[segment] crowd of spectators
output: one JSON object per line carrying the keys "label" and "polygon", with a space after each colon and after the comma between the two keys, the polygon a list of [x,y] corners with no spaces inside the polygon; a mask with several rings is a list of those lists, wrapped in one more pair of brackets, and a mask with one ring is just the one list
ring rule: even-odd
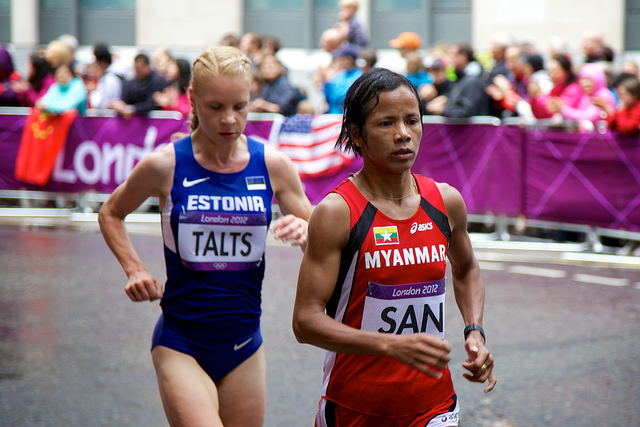
{"label": "crowd of spectators", "polygon": [[[614,64],[615,53],[605,42],[600,31],[590,29],[583,33],[581,55],[573,51],[565,38],[553,38],[547,51],[541,51],[532,43],[518,40],[507,34],[496,34],[490,38],[489,51],[479,58],[469,42],[439,43],[426,49],[417,33],[403,32],[388,42],[389,47],[396,49],[405,65],[405,75],[416,88],[428,114],[454,118],[466,118],[474,116],[494,116],[502,119],[517,117],[522,123],[533,124],[547,119],[555,126],[562,124],[588,131],[608,126],[623,134],[638,133],[640,122],[638,100],[633,94],[639,82],[638,64],[630,60],[625,60],[617,70]],[[346,23],[340,22],[323,32],[319,47],[332,54],[333,60],[328,66],[319,67],[313,77],[314,85],[324,94],[325,104],[322,113],[342,113],[341,97],[353,80],[376,63],[376,51],[369,46],[365,28],[356,22],[357,34],[365,35],[363,44],[357,44],[345,35]],[[347,16],[354,22],[358,2],[340,1],[341,16]],[[341,11],[347,6],[351,8],[348,14]],[[616,124],[620,119],[625,123],[621,126]]]}
{"label": "crowd of spectators", "polygon": [[[629,105],[625,105],[620,95],[620,82],[630,79],[628,88],[639,84],[637,64],[632,61],[625,61],[617,71],[614,62],[614,51],[605,44],[602,34],[595,30],[586,30],[582,36],[582,56],[573,55],[566,40],[556,38],[551,42],[546,66],[542,54],[529,43],[518,43],[513,40],[508,44],[501,44],[502,50],[493,56],[496,67],[500,64],[501,71],[497,73],[491,72],[486,82],[486,92],[489,96],[491,113],[500,117],[520,117],[524,122],[533,123],[540,119],[549,119],[553,123],[567,123],[576,125],[583,130],[590,131],[599,126],[608,126],[623,134],[636,134],[640,123],[640,115],[632,115],[634,99],[627,97]],[[616,113],[624,109],[624,117],[634,122],[629,126],[616,127],[615,122]]]}
{"label": "crowd of spectators", "polygon": [[[421,84],[418,89],[428,113],[448,117],[467,117],[481,115],[492,115],[500,118],[517,117],[524,123],[532,124],[546,118],[556,125],[563,123],[588,131],[607,125],[621,134],[636,134],[640,125],[638,99],[634,94],[639,84],[638,67],[635,62],[627,60],[617,70],[614,64],[614,51],[605,44],[601,33],[594,30],[584,31],[581,55],[573,54],[566,41],[561,39],[554,39],[548,53],[539,51],[530,43],[519,42],[512,37],[504,35],[496,35],[490,39],[489,60],[480,61],[469,44],[464,42],[452,44],[445,50],[440,44],[437,54],[432,51],[429,59],[430,65],[426,68],[434,82]],[[419,40],[416,36],[410,37],[405,32],[389,44],[397,48],[400,40]],[[405,59],[409,57],[405,50],[400,52]],[[620,119],[625,123],[621,126],[617,124]],[[410,77],[409,68],[406,77]]]}
{"label": "crowd of spectators", "polygon": [[[496,34],[490,38],[489,49],[478,57],[469,42],[440,43],[427,47],[415,32],[403,32],[388,42],[388,47],[397,50],[407,77],[416,88],[428,114],[456,118],[476,116],[516,117],[529,124],[545,118],[554,123],[574,123],[586,131],[607,126],[623,134],[637,133],[640,122],[639,66],[635,61],[627,60],[616,66],[615,53],[605,42],[600,31],[588,30],[583,33],[581,55],[574,51],[565,39],[554,37],[546,51],[508,35]],[[132,64],[114,67],[115,56],[105,43],[93,45],[93,62],[80,65],[74,56],[79,43],[73,36],[64,35],[28,56],[25,77],[16,71],[9,48],[0,46],[0,106],[40,107],[54,114],[73,107],[81,114],[88,108],[112,110],[125,118],[155,110],[174,110],[187,116],[191,109],[187,91],[190,78],[190,61],[173,57],[168,49],[159,46],[152,54],[138,53]],[[342,102],[348,88],[362,73],[377,65],[377,52],[370,44],[368,31],[358,16],[358,0],[340,0],[336,23],[323,32],[318,46],[330,55],[330,63],[317,67],[310,80],[310,86],[323,96],[321,105],[310,102],[305,89],[292,84],[287,66],[280,61],[281,42],[277,37],[252,33],[226,36],[217,43],[237,47],[252,59],[254,78],[250,108],[252,112],[278,113],[287,116],[295,114],[342,114]],[[135,71],[128,79],[121,69],[129,67]]]}
{"label": "crowd of spectators", "polygon": [[[402,70],[417,90],[427,114],[455,118],[490,115],[501,119],[514,118],[525,124],[568,125],[587,131],[608,129],[620,135],[638,135],[640,126],[640,75],[638,63],[631,60],[615,61],[615,51],[606,45],[600,31],[584,31],[580,53],[563,38],[553,38],[546,50],[504,34],[491,36],[488,50],[477,55],[469,42],[443,43],[426,46],[415,32],[402,32],[388,42],[388,47],[397,51],[398,70]],[[84,64],[76,59],[77,39],[64,35],[28,55],[24,75],[15,66],[11,47],[0,45],[0,106],[34,107],[57,115],[73,108],[83,115],[88,108],[113,111],[125,119],[157,110],[179,111],[186,119],[192,113],[188,93],[192,64],[187,59],[174,57],[166,47],[159,47],[150,54],[139,52],[129,65],[111,51],[107,44],[101,43],[91,46],[92,60]],[[342,102],[349,87],[358,77],[378,64],[378,52],[370,44],[367,30],[357,16],[358,1],[341,0],[337,22],[322,33],[318,46],[331,60],[315,69],[308,83],[323,98],[321,103],[311,102],[304,88],[292,84],[289,70],[279,54],[281,43],[277,37],[252,33],[224,36],[217,44],[237,47],[251,58],[253,67],[253,84],[249,109],[258,113],[276,113],[284,115],[342,113]]]}
{"label": "crowd of spectators", "polygon": [[28,56],[25,77],[17,71],[8,47],[0,46],[0,106],[34,107],[52,114],[61,114],[74,108],[81,116],[89,108],[101,110],[112,110],[126,119],[138,113],[143,115],[153,110],[174,110],[189,115],[191,108],[187,92],[190,79],[190,62],[184,59],[174,59],[166,49],[156,49],[151,57],[144,53],[137,53],[132,65],[133,75],[129,79],[124,71],[127,67],[123,64],[119,67],[114,66],[114,55],[107,44],[98,43],[92,47],[92,60],[85,65],[76,59],[77,40],[73,36],[66,34],[49,43],[42,49],[35,50]]}

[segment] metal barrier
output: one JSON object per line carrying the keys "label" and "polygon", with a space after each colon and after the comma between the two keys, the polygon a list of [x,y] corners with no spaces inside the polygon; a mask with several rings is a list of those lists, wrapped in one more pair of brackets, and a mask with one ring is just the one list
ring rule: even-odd
{"label": "metal barrier", "polygon": [[[97,229],[97,211],[110,194],[103,193],[65,193],[12,190],[0,190],[0,224],[30,226],[59,227],[75,229]],[[529,242],[533,245],[525,247],[532,249],[539,248],[549,249],[547,245],[536,245],[537,243],[552,242],[552,238],[543,239],[526,236],[525,230],[537,229],[543,231],[571,232],[578,235],[577,240],[561,242],[563,251],[578,252],[612,253],[616,251],[616,247],[603,244],[603,238],[626,240],[640,243],[640,233],[620,230],[616,230],[577,224],[563,223],[487,214],[468,214],[469,229],[474,233],[474,240],[486,242]],[[131,231],[151,234],[159,230],[160,217],[157,197],[151,197],[133,213],[126,217],[127,226]],[[274,219],[279,215],[279,206],[273,205]]]}
{"label": "metal barrier", "polygon": [[[178,120],[183,117],[181,113],[176,111],[154,110],[148,113],[147,117],[154,119],[174,119]],[[0,115],[28,115],[31,109],[28,107],[0,107]],[[84,115],[86,117],[116,117],[117,113],[113,110],[107,109],[88,109]]]}

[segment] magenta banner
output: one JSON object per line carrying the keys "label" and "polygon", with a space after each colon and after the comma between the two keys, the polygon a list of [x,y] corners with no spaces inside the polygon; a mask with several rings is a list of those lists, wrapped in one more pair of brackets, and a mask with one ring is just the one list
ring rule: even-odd
{"label": "magenta banner", "polygon": [[[26,116],[18,115],[0,115],[0,189],[20,189],[61,192],[77,192],[92,191],[110,193],[127,178],[135,164],[145,155],[169,143],[173,134],[177,132],[189,132],[189,124],[183,120],[167,119],[157,119],[135,116],[128,120],[117,117],[78,117],[72,125],[63,152],[59,155],[50,180],[46,186],[39,187],[21,182],[14,178],[15,163]],[[254,120],[247,125],[246,134],[268,144],[273,122],[269,120]]]}
{"label": "magenta banner", "polygon": [[517,216],[522,210],[520,191],[522,184],[519,165],[522,160],[522,141],[520,129],[513,127],[486,125],[469,125],[427,124],[424,128],[422,141],[414,171],[432,178],[440,182],[446,182],[460,191],[470,213],[491,213]]}
{"label": "magenta banner", "polygon": [[[426,124],[414,171],[448,183],[458,189],[465,200],[469,213],[514,216],[522,214],[531,219],[581,224],[640,232],[640,137],[621,138],[611,134],[546,131],[499,124]],[[14,177],[15,163],[26,115],[0,115],[0,189],[21,189],[63,192],[79,192],[92,191],[109,193],[126,178],[135,164],[145,155],[169,142],[174,132],[188,132],[188,124],[181,120],[135,117],[128,121],[117,117],[80,117],[73,124],[64,149],[59,157],[50,182],[41,188],[19,182]],[[331,174],[323,174],[315,177],[303,176],[305,191],[312,203],[316,204],[343,179],[360,168],[362,159],[356,159]],[[247,123],[246,134],[276,147],[282,120],[270,115],[256,115]]]}
{"label": "magenta banner", "polygon": [[525,178],[524,187],[525,214],[528,218],[573,223],[577,222],[607,228],[640,231],[640,139],[636,137],[632,138],[616,138],[610,133],[600,134],[560,133],[532,131],[525,134],[526,142],[526,160],[523,165]]}

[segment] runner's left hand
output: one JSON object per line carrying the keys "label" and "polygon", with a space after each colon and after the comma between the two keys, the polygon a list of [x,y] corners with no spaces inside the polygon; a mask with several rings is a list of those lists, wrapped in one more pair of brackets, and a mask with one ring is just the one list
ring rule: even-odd
{"label": "runner's left hand", "polygon": [[493,372],[494,364],[494,359],[489,351],[480,340],[476,340],[471,334],[465,343],[465,347],[468,357],[462,366],[470,372],[461,374],[470,381],[482,383],[489,381],[488,385],[485,387],[484,392],[488,393],[495,387],[497,380]]}
{"label": "runner's left hand", "polygon": [[277,239],[295,246],[300,246],[303,250],[305,249],[308,237],[308,223],[302,219],[290,214],[288,214],[280,218],[272,223],[271,228]]}

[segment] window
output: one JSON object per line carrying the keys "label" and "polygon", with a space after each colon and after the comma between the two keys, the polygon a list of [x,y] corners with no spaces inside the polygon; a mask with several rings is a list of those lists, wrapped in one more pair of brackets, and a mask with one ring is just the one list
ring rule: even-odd
{"label": "window", "polygon": [[372,0],[371,7],[371,40],[374,47],[389,49],[389,41],[395,38],[402,32],[413,32],[419,35],[422,40],[424,47],[429,39],[430,29],[428,14],[428,0]]}
{"label": "window", "polygon": [[280,39],[283,47],[302,48],[314,49],[318,47],[321,33],[338,21],[338,0],[245,0],[244,32],[252,32],[264,35],[274,36]]}
{"label": "window", "polygon": [[40,40],[43,44],[55,39],[66,33],[74,35],[82,45],[91,45],[101,41],[111,45],[135,45],[135,0],[40,0]]}
{"label": "window", "polygon": [[0,43],[9,43],[11,40],[11,0],[0,0]]}
{"label": "window", "polygon": [[41,3],[41,7],[45,9],[52,9],[56,8],[61,9],[68,8],[72,5],[71,4],[70,0],[42,0]]}
{"label": "window", "polygon": [[414,32],[422,38],[423,49],[439,41],[457,42],[462,41],[471,41],[471,0],[371,0],[371,33],[373,45],[378,48],[389,48],[389,41],[395,38],[402,32],[409,31]]}
{"label": "window", "polygon": [[432,4],[432,8],[431,12],[432,16],[431,21],[432,22],[431,37],[428,44],[432,44],[443,41],[452,43],[463,42],[471,42],[471,0],[434,0]]}
{"label": "window", "polygon": [[40,42],[44,44],[56,39],[61,35],[67,33],[77,35],[77,12],[73,6],[71,0],[40,0]]}
{"label": "window", "polygon": [[126,10],[135,10],[135,0],[80,0],[80,6],[85,9],[103,9]]}
{"label": "window", "polygon": [[624,43],[624,50],[629,50],[633,51],[640,50],[640,0],[626,0],[625,9],[625,20]]}
{"label": "window", "polygon": [[91,45],[101,42],[107,43],[109,45],[135,45],[135,0],[79,0],[80,13],[79,16],[79,27],[78,38],[81,44]]}
{"label": "window", "polygon": [[245,6],[246,10],[267,12],[274,11],[293,11],[302,9],[304,6],[304,0],[245,0]]}
{"label": "window", "polygon": [[421,11],[424,5],[422,0],[372,0],[372,8],[379,12],[388,12],[411,11]]}
{"label": "window", "polygon": [[[451,42],[471,41],[471,0],[360,0],[369,4],[370,17],[359,15],[368,24],[372,45],[377,48],[389,48],[389,41],[405,30],[417,33],[423,40],[423,46],[427,47],[437,41],[447,41]],[[338,0],[245,0],[244,31],[279,37],[284,47],[307,48],[318,48],[320,36],[325,29],[329,28],[338,21]]]}

